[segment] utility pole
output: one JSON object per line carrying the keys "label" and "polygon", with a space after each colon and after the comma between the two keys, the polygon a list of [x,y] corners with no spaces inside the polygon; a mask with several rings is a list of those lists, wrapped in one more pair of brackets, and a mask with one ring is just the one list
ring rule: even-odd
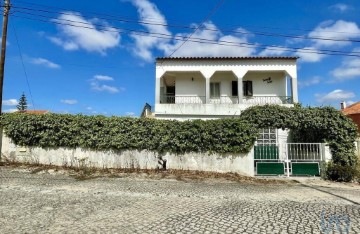
{"label": "utility pole", "polygon": [[[10,10],[10,0],[4,0],[5,4],[4,5],[3,22],[2,33],[1,50],[0,61],[0,117],[2,114],[2,108],[3,90],[4,70],[5,62],[6,48],[7,34],[8,18]],[[0,161],[1,163],[2,153],[2,145],[3,131],[1,125],[0,128]]]}

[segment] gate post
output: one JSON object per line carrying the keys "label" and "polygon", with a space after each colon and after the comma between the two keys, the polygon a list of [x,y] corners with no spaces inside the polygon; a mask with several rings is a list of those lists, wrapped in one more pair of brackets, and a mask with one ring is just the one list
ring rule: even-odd
{"label": "gate post", "polygon": [[290,175],[290,168],[289,170],[290,161],[288,155],[288,145],[287,143],[283,144],[285,145],[285,149],[286,161],[285,159],[286,165],[286,172],[288,178]]}

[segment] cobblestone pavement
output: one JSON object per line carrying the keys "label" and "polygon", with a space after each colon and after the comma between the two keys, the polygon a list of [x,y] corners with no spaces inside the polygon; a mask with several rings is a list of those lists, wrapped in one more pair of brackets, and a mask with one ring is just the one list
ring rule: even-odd
{"label": "cobblestone pavement", "polygon": [[258,184],[230,182],[225,180],[183,181],[164,179],[146,179],[139,177],[110,178],[106,177],[88,180],[79,181],[67,175],[46,173],[33,174],[27,171],[0,167],[0,233],[165,233],[340,233],[336,225],[337,221],[344,234],[349,223],[349,233],[360,233],[360,185],[335,185],[329,182],[304,180],[300,183],[286,184]]}

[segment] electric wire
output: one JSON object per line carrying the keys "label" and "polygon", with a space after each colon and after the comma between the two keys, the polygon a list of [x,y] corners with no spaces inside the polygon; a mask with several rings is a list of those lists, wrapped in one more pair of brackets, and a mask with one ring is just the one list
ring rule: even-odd
{"label": "electric wire", "polygon": [[[314,29],[309,29],[289,28],[269,27],[265,26],[243,25],[242,25],[242,27],[246,26],[252,28],[261,28],[265,29],[286,30],[295,31],[312,32],[313,30]],[[78,13],[71,10],[64,8],[47,5],[32,3],[24,1],[16,0],[16,2],[22,3],[26,5],[36,6],[45,8],[46,9],[50,9],[48,8],[55,9],[69,11],[73,13]],[[349,34],[360,35],[360,33],[356,33],[340,31],[325,30],[322,32],[327,32],[343,34]],[[87,12],[94,15],[99,15],[111,17],[115,19],[119,19],[119,16],[112,15],[108,14],[92,12]],[[158,25],[167,26],[171,27],[176,25],[161,24],[160,21],[152,20],[154,21],[140,21],[143,22],[151,22],[158,23]],[[122,19],[135,22],[135,21],[139,22],[141,22],[136,19],[124,17],[122,15]],[[232,25],[232,27],[236,27],[237,28],[241,26],[236,25]],[[148,17],[144,19],[156,19],[158,18],[153,18]],[[227,30],[225,29],[221,29],[221,31]],[[190,27],[192,26],[184,26],[186,27]],[[178,25],[178,26],[183,27],[183,26]],[[192,27],[192,29],[196,28]]]}
{"label": "electric wire", "polygon": [[[121,18],[117,18],[113,16],[109,18],[104,17],[104,18],[96,16],[97,18],[105,20],[121,22],[157,26],[163,26],[175,28],[188,29],[196,31],[200,28],[204,30],[210,31],[232,33],[246,35],[254,35],[270,37],[276,37],[297,39],[310,40],[338,41],[339,42],[353,42],[358,43],[360,40],[354,39],[349,39],[330,37],[309,36],[299,35],[278,33],[259,31],[253,31],[249,32],[245,30],[233,30],[218,28],[210,28],[208,27],[202,28],[203,24],[209,19],[205,19],[205,21],[197,27],[191,26],[179,25],[167,24],[163,23],[151,22],[140,20],[129,19]],[[25,11],[36,11],[45,13],[56,14],[68,15],[72,16],[73,15],[82,16],[82,14],[75,12],[57,12],[46,10],[38,9],[34,9],[22,7],[13,6],[13,8],[21,9],[24,11],[17,11],[26,14],[31,14]],[[360,36],[359,33],[342,32],[326,31],[322,32],[344,33],[358,35]],[[42,15],[42,17],[50,17],[48,16]]]}
{"label": "electric wire", "polygon": [[11,25],[14,32],[15,38],[17,45],[19,53],[21,60],[21,62],[24,73],[26,80],[27,85],[31,100],[32,104],[33,110],[35,110],[35,104],[31,90],[29,81],[27,72],[25,66],[20,45],[17,34],[14,24],[10,22],[10,26]]}
{"label": "electric wire", "polygon": [[[239,47],[252,48],[260,48],[270,50],[278,51],[279,49],[283,51],[292,52],[308,53],[330,55],[338,55],[356,57],[360,57],[360,52],[348,51],[331,50],[323,49],[320,50],[308,48],[294,47],[289,47],[283,46],[262,44],[246,43],[245,42],[239,43],[230,41],[220,40],[211,40],[203,38],[192,38],[187,41],[199,43],[215,44],[218,45]],[[164,39],[171,39],[181,41],[187,40],[181,36],[174,36],[169,34],[157,33],[152,33],[147,31],[130,29],[112,27],[108,28],[103,28],[107,26],[89,23],[70,20],[64,19],[48,20],[44,20],[36,18],[32,18],[15,15],[12,16],[14,17],[54,24],[61,25],[83,28],[90,29],[94,30],[94,26],[103,27],[98,30],[105,31],[116,32],[124,34],[130,34],[124,31],[129,31],[131,35],[147,36],[152,37]],[[91,26],[83,26],[77,25],[72,23],[82,24]],[[71,23],[63,23],[60,21],[71,22]]]}
{"label": "electric wire", "polygon": [[175,49],[172,53],[170,53],[169,57],[171,57],[187,42],[196,32],[199,28],[203,26],[206,21],[210,19],[210,18],[220,7],[224,2],[224,0],[220,0],[218,3],[205,18],[193,31],[180,45],[176,48]]}

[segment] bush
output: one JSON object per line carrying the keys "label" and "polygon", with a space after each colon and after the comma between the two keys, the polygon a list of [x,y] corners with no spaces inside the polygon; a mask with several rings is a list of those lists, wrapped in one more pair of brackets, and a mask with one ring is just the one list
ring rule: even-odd
{"label": "bush", "polygon": [[145,149],[160,152],[182,153],[191,152],[230,153],[246,153],[250,151],[258,135],[258,130],[252,125],[238,119],[226,119],[202,121],[202,120],[179,122],[179,121],[121,117],[90,116],[78,115],[68,115],[56,114],[36,115],[20,113],[2,115],[1,120],[1,124],[6,134],[15,144],[23,146],[52,147],[59,147],[74,148],[79,147],[96,150],[125,150],[130,149],[141,150]]}
{"label": "bush", "polygon": [[358,172],[355,167],[353,167],[348,165],[342,166],[344,165],[339,165],[331,163],[330,162],[327,166],[326,171],[326,177],[331,180],[341,182],[350,182],[354,179],[359,176]]}
{"label": "bush", "polygon": [[248,108],[241,114],[240,119],[253,123],[260,128],[275,128],[290,129],[291,131],[292,137],[296,142],[321,143],[325,142],[329,144],[333,159],[332,159],[335,164],[342,165],[356,166],[357,162],[357,158],[355,154],[355,147],[354,142],[357,136],[357,127],[353,122],[339,111],[331,107],[308,107],[304,108],[298,105],[292,108],[275,105],[266,105],[262,106],[256,106]]}

